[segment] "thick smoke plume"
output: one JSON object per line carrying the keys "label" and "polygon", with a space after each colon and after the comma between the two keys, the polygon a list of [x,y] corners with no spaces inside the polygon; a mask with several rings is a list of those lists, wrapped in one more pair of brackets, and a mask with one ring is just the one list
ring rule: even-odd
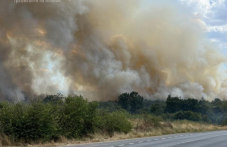
{"label": "thick smoke plume", "polygon": [[168,1],[153,2],[149,7],[138,0],[67,0],[56,3],[14,3],[13,0],[0,0],[0,95],[1,99],[19,100],[24,98],[24,93],[29,93],[42,94],[40,93],[53,94],[59,92],[81,94],[92,100],[107,100],[116,98],[117,95],[123,92],[137,91],[146,98],[165,99],[168,94],[175,96],[199,98],[203,97],[209,99],[217,97],[225,98],[227,94],[226,83],[225,84],[226,76],[223,66],[226,61],[226,59],[215,46],[206,39],[204,35],[204,30],[198,19],[178,8],[176,4],[172,4]]}

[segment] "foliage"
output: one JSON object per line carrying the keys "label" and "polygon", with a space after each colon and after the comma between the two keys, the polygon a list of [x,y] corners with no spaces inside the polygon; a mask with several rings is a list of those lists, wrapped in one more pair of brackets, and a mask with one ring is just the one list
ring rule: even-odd
{"label": "foliage", "polygon": [[[200,100],[191,98],[186,99],[182,99],[179,97],[171,97],[171,95],[169,95],[165,101],[163,100],[151,100],[145,99],[144,98],[142,106],[141,104],[139,105],[143,107],[138,107],[133,110],[131,109],[132,107],[131,102],[130,93],[124,93],[120,95],[119,94],[118,101],[114,101],[102,102],[102,106],[101,108],[107,109],[111,112],[118,110],[121,108],[133,114],[140,114],[149,113],[154,115],[159,116],[166,120],[182,119],[181,118],[192,120],[192,119],[202,121],[207,123],[220,124],[226,119],[227,107],[227,101],[225,100],[221,100],[217,98],[210,102],[202,98]],[[136,101],[134,103],[136,106]],[[179,116],[182,114],[183,116]],[[191,112],[186,112],[189,111]]]}
{"label": "foliage", "polygon": [[56,103],[62,100],[63,98],[64,100],[64,96],[60,93],[56,94],[58,95],[47,95],[43,100],[44,103],[53,102],[51,103]]}
{"label": "foliage", "polygon": [[100,110],[99,113],[99,120],[97,125],[99,129],[106,131],[111,137],[115,131],[120,132],[128,133],[132,128],[132,124],[129,121],[127,117],[127,112],[120,110],[121,111],[109,112],[104,110]]}
{"label": "foliage", "polygon": [[163,114],[164,110],[164,109],[160,104],[156,103],[152,105],[150,109],[150,112],[153,114],[158,116],[159,115]]}
{"label": "foliage", "polygon": [[119,106],[118,102],[114,101],[107,101],[105,102],[99,102],[99,109],[104,109],[110,112],[112,112],[122,109],[120,105]]}
{"label": "foliage", "polygon": [[183,119],[194,121],[200,121],[201,119],[201,115],[198,113],[197,113],[190,111],[178,111],[180,112],[176,112],[174,115],[174,119],[176,119],[185,120]]}
{"label": "foliage", "polygon": [[[176,97],[172,97],[169,95],[166,101],[165,113],[179,113],[176,115],[187,115],[189,116],[181,116],[183,117],[190,120],[194,117],[188,117],[193,113],[189,113],[192,112],[196,114],[200,114],[202,117],[202,121],[209,123],[220,124],[224,121],[227,111],[227,101],[221,101],[221,100],[217,98],[215,99],[211,102],[207,101],[202,98],[201,100],[191,99],[192,98],[187,99],[183,99]],[[181,114],[185,112],[183,111],[191,111],[184,114]],[[196,115],[192,114],[194,115],[191,116],[197,116],[197,118],[200,116]],[[179,120],[181,117],[179,116]],[[174,116],[177,117],[178,117],[178,116]]]}
{"label": "foliage", "polygon": [[185,99],[181,99],[177,97],[172,97],[169,95],[166,102],[166,106],[165,111],[169,113],[174,113],[178,111],[187,111],[198,112],[199,108],[199,104],[198,100],[189,98],[184,100]]}
{"label": "foliage", "polygon": [[129,94],[130,93],[125,93],[121,94],[118,98],[118,102],[121,107],[126,110],[132,113],[136,113],[137,112],[143,108],[143,97],[141,96],[136,92],[132,92]]}
{"label": "foliage", "polygon": [[35,142],[55,140],[62,136],[69,138],[80,138],[96,132],[109,134],[111,137],[116,132],[128,133],[133,128],[128,116],[137,117],[136,120],[142,121],[145,129],[156,127],[161,127],[161,121],[166,120],[181,120],[202,121],[208,123],[227,125],[227,101],[216,98],[211,102],[204,99],[198,100],[190,98],[186,99],[182,99],[178,97],[172,97],[169,95],[166,101],[156,100],[145,100],[136,92],[129,93],[124,93],[119,96],[117,101],[97,102],[90,102],[81,96],[72,96],[64,97],[60,94],[47,96],[42,100],[37,100],[24,103],[14,103],[0,102],[0,135],[7,135],[12,140],[16,142],[22,140],[25,142]]}
{"label": "foliage", "polygon": [[222,123],[222,125],[227,126],[227,117]]}
{"label": "foliage", "polygon": [[211,122],[210,118],[206,115],[203,115],[202,117],[202,121],[207,123],[211,123]]}
{"label": "foliage", "polygon": [[40,102],[34,102],[29,105],[24,104],[20,103],[14,104],[9,104],[7,103],[1,104],[0,114],[1,128],[1,132],[15,139],[31,140],[35,140],[42,139],[47,140],[52,139],[52,138],[57,136],[57,125],[55,121],[55,114],[52,106],[50,105],[46,105]]}
{"label": "foliage", "polygon": [[146,126],[150,127],[151,126],[156,127],[160,127],[161,125],[161,123],[160,123],[162,120],[162,118],[157,116],[155,116],[148,114],[144,114],[144,115],[143,119]]}
{"label": "foliage", "polygon": [[88,101],[82,98],[84,97],[78,96],[76,96],[72,97],[70,96],[66,98],[65,101],[64,105],[61,107],[60,106],[59,117],[60,118],[58,123],[59,125],[61,134],[69,138],[76,138],[80,137],[85,134],[92,132],[94,132],[94,125],[93,125],[96,118],[96,108],[98,107],[98,103],[94,102],[90,103],[86,102]]}
{"label": "foliage", "polygon": [[62,136],[69,138],[79,138],[98,131],[106,132],[111,136],[115,131],[127,133],[131,130],[132,126],[127,117],[127,112],[121,110],[110,112],[104,110],[98,109],[100,103],[93,101],[95,102],[89,102],[81,96],[67,96],[62,102],[62,99],[55,101],[33,101],[27,104],[21,103],[0,103],[0,128],[1,134],[4,134],[8,136],[13,140],[18,141],[23,140],[26,142],[37,141],[46,141],[54,139],[55,140]]}

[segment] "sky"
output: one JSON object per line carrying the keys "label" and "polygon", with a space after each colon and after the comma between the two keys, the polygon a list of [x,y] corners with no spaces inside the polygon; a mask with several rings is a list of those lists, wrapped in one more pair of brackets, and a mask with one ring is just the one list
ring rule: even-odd
{"label": "sky", "polygon": [[[190,13],[192,13],[191,16],[195,19],[200,22],[204,29],[205,33],[209,39],[217,45],[218,45],[222,52],[226,54],[227,56],[227,0],[178,0],[174,2],[179,7],[181,7]],[[146,2],[144,2],[145,7],[153,4],[154,0],[146,0]]]}
{"label": "sky", "polygon": [[227,54],[227,0],[180,0],[179,3],[189,8],[193,14],[193,16],[200,20],[202,25],[203,25],[206,32],[207,37],[213,42],[215,42],[220,48],[223,52]]}

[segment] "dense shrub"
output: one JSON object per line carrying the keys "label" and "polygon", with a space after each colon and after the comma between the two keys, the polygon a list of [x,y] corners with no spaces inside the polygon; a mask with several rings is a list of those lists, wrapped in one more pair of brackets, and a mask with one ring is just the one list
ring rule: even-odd
{"label": "dense shrub", "polygon": [[163,108],[160,104],[156,103],[152,105],[150,109],[150,112],[153,114],[158,116],[159,115],[163,114],[164,109]]}
{"label": "dense shrub", "polygon": [[225,121],[222,122],[222,125],[227,126],[227,118],[223,120]]}
{"label": "dense shrub", "polygon": [[201,119],[201,115],[198,113],[193,112],[189,111],[179,111],[174,114],[174,119],[176,119],[183,120],[183,119],[195,121],[200,121]]}
{"label": "dense shrub", "polygon": [[171,97],[171,95],[169,95],[166,101],[166,106],[165,111],[169,113],[174,113],[180,111],[187,111],[198,112],[200,108],[199,105],[199,101],[196,99],[189,98],[187,99],[182,99],[178,97]]}
{"label": "dense shrub", "polygon": [[99,112],[99,121],[97,121],[97,127],[102,130],[106,131],[111,137],[115,131],[120,132],[128,133],[132,128],[132,124],[131,123],[127,118],[127,114],[126,112],[121,110],[110,113],[107,111],[102,110],[100,111]]}
{"label": "dense shrub", "polygon": [[26,141],[33,140],[37,140],[41,139],[48,140],[56,136],[57,136],[57,125],[55,121],[55,117],[51,105],[46,105],[40,102],[35,102],[28,105],[20,103],[14,104],[6,104],[8,103],[1,104],[0,115],[1,128],[1,132],[2,132],[10,137],[15,139],[17,140],[22,139]]}
{"label": "dense shrub", "polygon": [[70,96],[65,99],[65,102],[61,108],[60,106],[59,116],[60,118],[58,124],[59,122],[59,126],[61,129],[61,134],[69,138],[77,138],[90,132],[93,132],[94,128],[95,121],[96,117],[96,109],[98,106],[98,104],[96,102],[88,103],[88,101],[84,99],[80,96],[76,96],[72,97]]}
{"label": "dense shrub", "polygon": [[110,111],[108,112],[112,112],[122,109],[121,107],[117,102],[113,101],[108,101],[104,102],[100,102],[99,105],[99,109],[104,109]]}
{"label": "dense shrub", "polygon": [[32,141],[41,140],[45,141],[46,140],[56,139],[60,136],[64,136],[70,138],[76,138],[80,137],[89,133],[94,133],[97,116],[96,109],[97,111],[98,103],[96,102],[89,102],[82,97],[78,96],[70,97],[70,96],[65,99],[65,102],[61,101],[54,101],[43,102],[35,101],[28,104],[18,103],[17,104],[3,103],[0,104],[0,128],[2,133],[5,134],[11,138],[17,140]]}
{"label": "dense shrub", "polygon": [[174,114],[172,113],[165,113],[160,116],[165,120],[174,120]]}
{"label": "dense shrub", "polygon": [[210,118],[206,115],[203,115],[202,117],[202,121],[207,123],[211,123],[211,122]]}
{"label": "dense shrub", "polygon": [[43,139],[48,140],[58,136],[57,132],[58,130],[57,126],[57,122],[55,121],[57,113],[55,113],[56,111],[52,105],[39,102],[35,102],[30,105],[27,106],[27,113],[25,119],[24,117],[25,121],[24,127],[25,126],[27,127],[22,129],[24,137],[24,138],[34,140]]}

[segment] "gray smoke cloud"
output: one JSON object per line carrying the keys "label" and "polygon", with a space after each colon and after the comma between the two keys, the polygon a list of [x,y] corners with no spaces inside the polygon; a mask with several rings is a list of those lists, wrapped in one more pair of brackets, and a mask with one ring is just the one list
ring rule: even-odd
{"label": "gray smoke cloud", "polygon": [[81,94],[91,100],[108,100],[116,98],[121,93],[126,92],[137,91],[146,98],[151,99],[165,99],[169,93],[175,96],[199,98],[203,97],[209,99],[217,97],[225,98],[227,93],[225,80],[226,76],[223,66],[226,61],[226,57],[220,53],[218,49],[204,37],[202,25],[187,13],[178,8],[175,3],[164,1],[155,2],[147,8],[141,8],[141,1],[135,0],[127,0],[123,1],[119,0],[90,0],[62,1],[59,3],[15,3],[9,0],[7,1],[2,0],[0,4],[0,93],[1,99],[24,99],[23,93],[48,94],[53,94],[60,91],[68,94],[73,93]]}

